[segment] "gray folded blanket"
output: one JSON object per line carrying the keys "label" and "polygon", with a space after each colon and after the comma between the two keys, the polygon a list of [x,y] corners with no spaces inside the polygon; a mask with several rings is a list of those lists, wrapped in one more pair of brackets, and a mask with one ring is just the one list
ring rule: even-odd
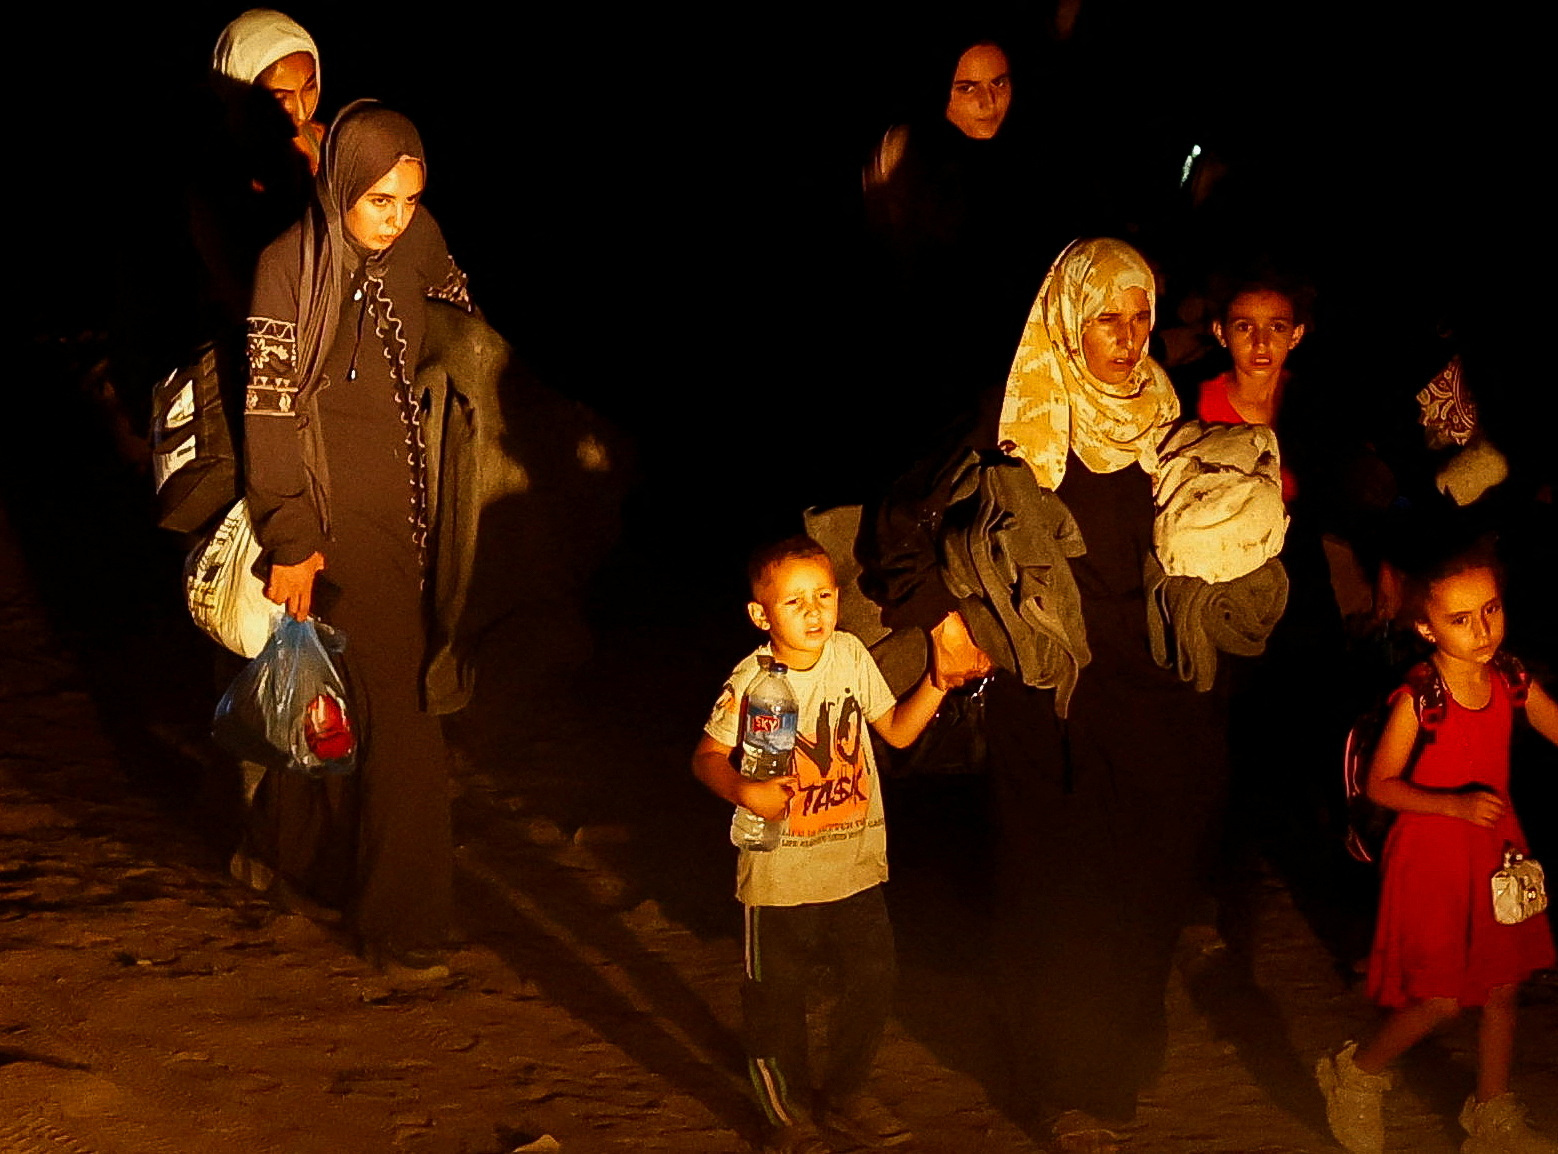
{"label": "gray folded blanket", "polygon": [[[1289,587],[1286,573],[1279,559],[1273,558],[1254,571],[1232,581],[1212,583],[1193,577],[1167,577],[1156,557],[1150,554],[1144,566],[1149,636],[1153,657],[1163,668],[1174,668],[1182,681],[1193,682],[1197,692],[1210,689],[1215,678],[1218,651],[1238,656],[1254,656],[1264,652],[1265,644],[1285,609]],[[1172,659],[1168,650],[1171,642],[1175,651]]]}
{"label": "gray folded blanket", "polygon": [[[1081,534],[1069,511],[1055,494],[1040,487],[1030,468],[1012,458],[983,458],[972,450],[955,471],[939,544],[942,579],[956,598],[973,640],[999,665],[1036,687],[1056,689],[1056,710],[1064,717],[1081,669],[1091,660],[1077,587],[1068,560],[1085,552]],[[806,511],[806,529],[832,556],[840,587],[839,626],[857,634],[868,646],[896,695],[906,692],[925,674],[929,659],[927,637],[921,629],[886,630],[879,609],[858,590],[860,567],[852,552],[862,510],[856,506]]]}
{"label": "gray folded blanket", "polygon": [[1069,510],[1053,492],[1040,487],[1032,470],[1015,459],[983,460],[971,452],[955,482],[943,525],[941,544],[942,577],[951,593],[961,599],[961,609],[972,637],[997,665],[1015,674],[1030,686],[1056,689],[1056,713],[1064,718],[1081,669],[1091,660],[1079,594],[1068,560],[1087,551],[1079,529]]}

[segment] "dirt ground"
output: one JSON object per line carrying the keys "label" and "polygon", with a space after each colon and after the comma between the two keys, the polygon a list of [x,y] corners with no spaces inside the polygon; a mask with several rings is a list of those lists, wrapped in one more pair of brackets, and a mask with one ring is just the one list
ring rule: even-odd
{"label": "dirt ground", "polygon": [[[684,762],[710,683],[743,643],[716,632],[685,648],[696,675],[657,678],[654,709],[588,707],[573,693],[543,693],[516,671],[456,722],[459,917],[465,937],[447,981],[397,987],[369,970],[329,928],[276,910],[227,875],[222,776],[193,734],[147,713],[142,746],[123,741],[124,718],[103,706],[104,666],[118,669],[122,685],[157,677],[112,655],[76,656],[54,630],[9,524],[0,523],[0,1150],[4,1154],[377,1154],[505,1154],[513,1150],[741,1152],[758,1136],[736,1037],[739,953],[724,814],[693,785]],[[1142,1154],[1318,1152],[1331,1149],[1309,1071],[1316,1054],[1367,1028],[1374,1014],[1279,882],[1259,887],[1254,982],[1241,981],[1204,928],[1188,934],[1169,997],[1171,1044],[1166,1071],[1145,1102],[1129,1148]],[[936,790],[905,783],[892,894],[903,966],[895,1015],[874,1087],[915,1129],[915,1150],[949,1154],[1043,1150],[999,1110],[999,1063],[963,891],[923,841]],[[1470,1083],[1473,1034],[1464,1022],[1412,1056],[1389,1103],[1392,1151],[1453,1152],[1460,1139],[1453,1118]],[[1516,1081],[1539,1121],[1558,1133],[1558,986],[1550,978],[1529,988]],[[627,626],[602,644],[594,701],[631,703],[649,690],[629,655],[657,648],[657,638]],[[169,759],[208,767],[175,790],[154,788],[158,743]]]}

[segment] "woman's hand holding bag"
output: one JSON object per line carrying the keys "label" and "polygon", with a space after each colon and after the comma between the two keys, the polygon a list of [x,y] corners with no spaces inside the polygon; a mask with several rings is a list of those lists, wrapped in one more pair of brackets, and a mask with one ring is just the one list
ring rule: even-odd
{"label": "woman's hand holding bag", "polygon": [[236,756],[272,767],[287,768],[313,775],[346,773],[355,770],[358,738],[348,708],[344,680],[334,658],[345,649],[345,636],[320,622],[284,615],[279,617],[267,646],[239,674],[217,707],[213,730],[216,740]]}
{"label": "woman's hand holding bag", "polygon": [[288,613],[299,622],[307,621],[311,609],[313,585],[316,575],[326,567],[323,555],[316,551],[302,562],[292,565],[272,564],[265,592],[265,597],[274,603],[284,605]]}

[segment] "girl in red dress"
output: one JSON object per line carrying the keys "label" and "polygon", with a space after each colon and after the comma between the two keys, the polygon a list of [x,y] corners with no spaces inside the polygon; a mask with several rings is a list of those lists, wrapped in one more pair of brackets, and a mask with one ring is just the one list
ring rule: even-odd
{"label": "girl in red dress", "polygon": [[1430,662],[1397,691],[1369,772],[1368,797],[1399,814],[1385,846],[1380,907],[1368,977],[1369,994],[1391,1013],[1374,1038],[1321,1059],[1317,1070],[1333,1134],[1353,1154],[1377,1154],[1385,1148],[1380,1097],[1389,1086],[1386,1066],[1439,1025],[1469,1006],[1481,1007],[1477,1087],[1460,1114],[1467,1135],[1462,1154],[1558,1154],[1558,1146],[1529,1128],[1509,1087],[1519,983],[1536,970],[1554,965],[1554,953],[1545,913],[1514,925],[1500,924],[1493,914],[1490,878],[1501,865],[1506,842],[1524,853],[1527,843],[1508,799],[1509,751],[1513,714],[1522,702],[1533,728],[1558,745],[1558,706],[1539,684],[1527,681],[1517,663],[1499,652],[1505,629],[1499,575],[1490,560],[1474,555],[1457,558],[1418,583],[1414,620],[1419,633],[1436,648]]}

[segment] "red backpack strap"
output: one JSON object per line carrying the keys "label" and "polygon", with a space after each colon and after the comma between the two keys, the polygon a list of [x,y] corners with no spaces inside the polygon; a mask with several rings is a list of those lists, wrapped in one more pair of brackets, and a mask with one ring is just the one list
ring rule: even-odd
{"label": "red backpack strap", "polygon": [[1432,662],[1426,661],[1416,665],[1408,672],[1405,687],[1412,693],[1414,710],[1425,741],[1432,741],[1434,732],[1444,720],[1447,712],[1448,695],[1441,676]]}
{"label": "red backpack strap", "polygon": [[1531,680],[1529,672],[1518,658],[1504,651],[1500,650],[1493,658],[1492,664],[1504,679],[1509,695],[1511,704],[1514,708],[1523,709],[1526,705]]}
{"label": "red backpack strap", "polygon": [[[1348,816],[1348,826],[1344,846],[1351,857],[1364,864],[1376,862],[1383,847],[1383,836],[1391,815],[1366,798],[1366,780],[1369,762],[1383,726],[1387,709],[1375,707],[1359,718],[1348,731],[1344,753],[1344,787]],[[1406,687],[1401,687],[1391,697],[1392,702]]]}
{"label": "red backpack strap", "polygon": [[[1364,863],[1376,863],[1383,848],[1385,837],[1395,817],[1394,812],[1369,801],[1366,790],[1368,770],[1391,710],[1404,696],[1412,696],[1414,712],[1420,722],[1408,773],[1418,750],[1433,737],[1430,726],[1422,721],[1425,715],[1436,718],[1432,725],[1443,719],[1442,685],[1433,666],[1425,662],[1409,671],[1406,681],[1391,692],[1383,705],[1374,707],[1361,716],[1348,731],[1344,752],[1344,788],[1348,811],[1348,828],[1345,841],[1347,851],[1354,859]],[[1433,697],[1436,687],[1442,697]]]}

